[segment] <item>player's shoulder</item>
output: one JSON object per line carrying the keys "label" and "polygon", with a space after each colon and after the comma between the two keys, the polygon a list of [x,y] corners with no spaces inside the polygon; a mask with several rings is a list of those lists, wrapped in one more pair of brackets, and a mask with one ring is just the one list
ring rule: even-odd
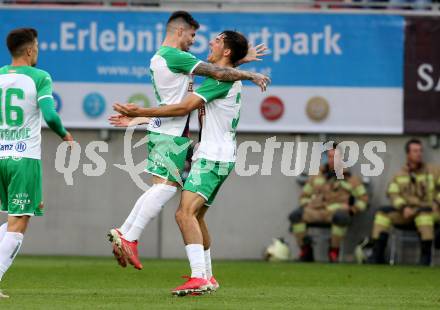
{"label": "player's shoulder", "polygon": [[27,75],[34,80],[35,84],[40,86],[42,82],[48,82],[46,81],[53,82],[49,73],[41,69],[34,67],[24,67],[21,71],[20,73]]}
{"label": "player's shoulder", "polygon": [[182,58],[182,57],[189,58],[196,58],[192,53],[181,50],[177,48],[166,46],[161,46],[157,52],[156,55],[163,56],[161,57]]}
{"label": "player's shoulder", "polygon": [[47,79],[51,79],[51,75],[46,71],[42,69],[33,67],[31,67],[34,71],[36,76],[40,77],[38,78]]}

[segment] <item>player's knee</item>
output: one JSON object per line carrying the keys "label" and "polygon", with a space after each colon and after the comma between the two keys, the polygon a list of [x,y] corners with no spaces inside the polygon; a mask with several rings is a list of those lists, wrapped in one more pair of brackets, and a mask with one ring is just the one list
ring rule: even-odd
{"label": "player's knee", "polygon": [[348,212],[340,210],[334,214],[332,219],[332,223],[339,226],[346,226],[350,225],[351,221],[351,217]]}
{"label": "player's knee", "polygon": [[195,212],[189,208],[179,207],[175,214],[176,221],[177,223],[181,223],[190,219],[196,216]]}
{"label": "player's knee", "polygon": [[182,209],[179,208],[176,212],[175,215],[175,219],[178,225],[180,225],[185,219],[185,214]]}
{"label": "player's knee", "polygon": [[304,209],[300,207],[300,208],[295,209],[294,211],[290,213],[289,217],[289,221],[293,224],[299,223],[303,221],[303,217]]}

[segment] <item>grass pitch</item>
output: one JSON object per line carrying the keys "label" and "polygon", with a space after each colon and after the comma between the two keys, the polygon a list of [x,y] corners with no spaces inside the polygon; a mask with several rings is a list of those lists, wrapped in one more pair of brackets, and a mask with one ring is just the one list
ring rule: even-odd
{"label": "grass pitch", "polygon": [[12,298],[0,300],[0,309],[177,309],[423,309],[440,309],[440,268],[373,266],[281,263],[273,264],[261,262],[235,261],[226,261],[214,262],[214,270],[221,287],[216,293],[202,296],[172,297],[169,290],[185,281],[179,277],[189,271],[185,261],[169,260],[143,260],[144,270],[138,271],[131,268],[121,269],[111,258],[43,257],[24,257],[18,258],[1,283],[1,287]]}

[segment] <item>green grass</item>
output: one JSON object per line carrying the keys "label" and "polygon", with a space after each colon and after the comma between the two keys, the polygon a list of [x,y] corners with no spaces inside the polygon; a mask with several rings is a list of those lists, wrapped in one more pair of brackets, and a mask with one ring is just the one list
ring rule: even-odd
{"label": "green grass", "polygon": [[237,261],[225,261],[215,262],[214,268],[221,287],[216,293],[197,297],[172,297],[169,290],[183,282],[180,276],[188,271],[186,262],[173,260],[144,260],[144,271],[137,271],[132,268],[120,269],[111,258],[35,257],[19,257],[6,275],[1,286],[12,298],[0,300],[0,309],[177,309],[423,309],[440,309],[440,268],[434,268],[343,265],[280,263],[274,264],[259,262]]}

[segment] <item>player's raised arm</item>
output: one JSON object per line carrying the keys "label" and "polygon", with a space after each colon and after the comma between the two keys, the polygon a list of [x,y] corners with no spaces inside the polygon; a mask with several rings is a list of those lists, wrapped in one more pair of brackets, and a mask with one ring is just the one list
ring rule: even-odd
{"label": "player's raised arm", "polygon": [[249,80],[260,87],[262,91],[265,91],[268,85],[271,81],[270,78],[262,74],[254,72],[239,70],[234,68],[226,67],[220,67],[216,65],[204,62],[200,62],[193,71],[194,74],[201,76],[208,76],[221,81],[228,81]]}
{"label": "player's raised arm", "polygon": [[164,106],[148,108],[143,108],[131,103],[125,104],[121,104],[117,103],[113,105],[113,109],[117,112],[123,115],[131,117],[168,117],[183,116],[188,114],[192,111],[198,108],[203,104],[204,100],[199,96],[192,94],[186,96],[182,102],[177,104],[172,104]]}
{"label": "player's raised arm", "polygon": [[243,64],[255,61],[262,61],[261,57],[268,55],[269,54],[265,52],[269,49],[267,47],[264,43],[258,45],[254,47],[250,43],[249,46],[248,51],[246,56],[238,61],[235,66],[239,66]]}

